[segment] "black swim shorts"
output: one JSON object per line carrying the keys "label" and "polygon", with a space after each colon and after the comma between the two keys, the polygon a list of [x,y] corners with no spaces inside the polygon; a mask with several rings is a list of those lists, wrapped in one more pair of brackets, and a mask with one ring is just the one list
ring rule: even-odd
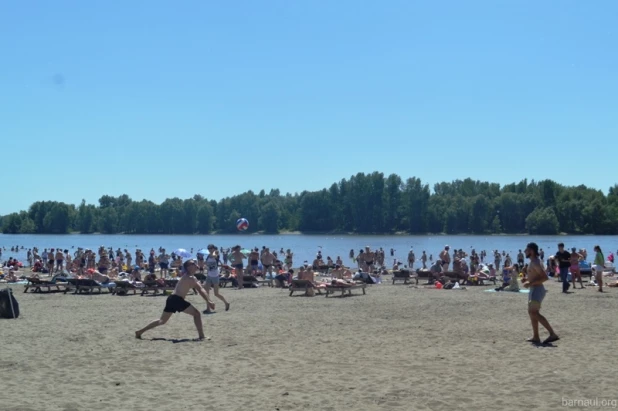
{"label": "black swim shorts", "polygon": [[168,297],[166,301],[166,305],[163,311],[169,313],[182,312],[192,305],[181,297],[177,295],[173,294]]}

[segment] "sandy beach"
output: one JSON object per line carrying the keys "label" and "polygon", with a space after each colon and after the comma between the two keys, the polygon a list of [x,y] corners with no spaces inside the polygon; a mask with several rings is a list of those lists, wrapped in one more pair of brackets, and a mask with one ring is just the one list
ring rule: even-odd
{"label": "sandy beach", "polygon": [[[470,287],[462,291],[435,290],[387,284],[368,287],[367,293],[345,298],[290,296],[285,290],[268,288],[221,291],[233,303],[230,311],[225,313],[219,300],[216,313],[202,316],[209,342],[186,341],[197,336],[191,317],[176,313],[168,323],[144,335],[144,340],[135,340],[133,332],[161,314],[166,298],[159,296],[125,296],[22,293],[23,285],[14,287],[23,314],[17,320],[0,320],[0,374],[2,378],[2,410],[273,410],[507,410],[529,409],[554,410],[562,407],[563,400],[617,399],[615,342],[618,332],[616,288],[601,294],[592,286],[568,295],[560,294],[560,285],[551,279],[547,284],[549,291],[542,310],[562,338],[552,347],[535,347],[523,341],[532,335],[526,309],[527,294],[483,292],[490,287]],[[206,306],[199,296],[190,295],[189,300],[202,310]]]}

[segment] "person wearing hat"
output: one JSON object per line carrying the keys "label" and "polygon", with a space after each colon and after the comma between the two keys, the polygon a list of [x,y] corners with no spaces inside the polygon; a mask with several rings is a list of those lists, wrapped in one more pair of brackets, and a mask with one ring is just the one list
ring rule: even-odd
{"label": "person wearing hat", "polygon": [[210,309],[214,309],[214,305],[197,279],[194,275],[197,270],[197,264],[192,258],[183,263],[183,274],[178,282],[174,291],[167,299],[165,307],[159,319],[153,321],[141,329],[135,332],[135,337],[141,339],[144,332],[154,328],[165,324],[175,312],[183,312],[189,315],[193,316],[198,335],[199,340],[205,339],[201,317],[201,313],[190,303],[185,299],[187,294],[193,289],[196,289],[200,295],[206,302]]}

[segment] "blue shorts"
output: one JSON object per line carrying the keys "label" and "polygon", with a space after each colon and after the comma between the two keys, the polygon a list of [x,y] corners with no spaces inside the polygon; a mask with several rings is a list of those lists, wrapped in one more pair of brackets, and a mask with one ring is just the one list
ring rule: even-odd
{"label": "blue shorts", "polygon": [[220,281],[220,279],[221,278],[217,277],[206,276],[206,281],[205,281],[207,285],[213,285],[211,286],[218,285],[219,285]]}
{"label": "blue shorts", "polygon": [[541,286],[531,286],[529,290],[528,299],[528,301],[529,305],[536,304],[540,307],[543,300],[546,294],[546,290],[544,286],[540,285]]}

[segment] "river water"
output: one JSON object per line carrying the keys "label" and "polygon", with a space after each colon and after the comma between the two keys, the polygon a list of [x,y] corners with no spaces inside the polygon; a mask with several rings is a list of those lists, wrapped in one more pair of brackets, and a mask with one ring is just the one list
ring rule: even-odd
{"label": "river water", "polygon": [[[355,255],[362,247],[369,246],[373,249],[382,247],[386,252],[388,266],[392,264],[394,258],[405,261],[409,250],[413,247],[418,260],[423,249],[435,258],[447,243],[452,249],[462,249],[469,252],[472,248],[478,251],[505,250],[515,259],[519,249],[524,249],[527,242],[534,241],[550,255],[557,251],[557,243],[564,242],[567,249],[574,247],[587,249],[589,253],[588,260],[592,258],[594,245],[600,245],[606,257],[612,252],[618,253],[618,236],[465,236],[449,236],[445,235],[423,236],[308,235],[300,234],[272,235],[251,235],[247,234],[229,235],[188,236],[176,235],[83,235],[79,234],[59,235],[14,235],[0,234],[0,245],[3,249],[2,261],[12,256],[25,261],[26,249],[37,246],[41,252],[45,248],[59,248],[75,251],[78,247],[96,249],[102,245],[108,247],[128,249],[133,253],[137,247],[147,253],[152,247],[156,250],[162,246],[169,252],[178,248],[193,249],[195,252],[211,243],[226,248],[237,244],[244,248],[268,246],[273,251],[290,248],[294,254],[294,264],[299,265],[306,260],[311,263],[319,249],[324,257],[330,256],[334,260],[340,255],[345,264],[352,264],[348,256],[351,249],[355,249]],[[18,253],[10,252],[11,246],[25,246]],[[390,257],[390,248],[395,250],[394,257]]]}

